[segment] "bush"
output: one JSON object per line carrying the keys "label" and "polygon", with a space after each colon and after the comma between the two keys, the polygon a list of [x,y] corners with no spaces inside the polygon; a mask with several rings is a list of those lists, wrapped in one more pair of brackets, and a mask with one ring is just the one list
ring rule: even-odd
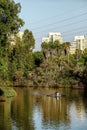
{"label": "bush", "polygon": [[1,97],[4,93],[0,88],[0,95]]}

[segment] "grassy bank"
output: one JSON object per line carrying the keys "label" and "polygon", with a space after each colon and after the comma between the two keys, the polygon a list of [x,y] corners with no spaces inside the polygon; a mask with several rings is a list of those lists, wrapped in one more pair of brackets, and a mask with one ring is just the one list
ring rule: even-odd
{"label": "grassy bank", "polygon": [[0,87],[0,96],[7,97],[12,97],[16,96],[16,93],[14,89],[10,87]]}

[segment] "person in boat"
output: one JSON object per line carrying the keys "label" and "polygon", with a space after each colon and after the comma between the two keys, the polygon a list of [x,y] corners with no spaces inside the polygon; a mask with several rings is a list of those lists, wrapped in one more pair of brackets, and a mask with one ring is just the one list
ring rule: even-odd
{"label": "person in boat", "polygon": [[55,97],[59,97],[61,95],[57,92],[55,92]]}

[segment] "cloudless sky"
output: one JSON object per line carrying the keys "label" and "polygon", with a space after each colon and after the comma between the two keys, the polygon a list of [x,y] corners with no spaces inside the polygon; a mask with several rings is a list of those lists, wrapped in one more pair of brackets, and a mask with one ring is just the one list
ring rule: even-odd
{"label": "cloudless sky", "polygon": [[79,35],[83,35],[87,36],[87,0],[14,0],[15,2],[20,3],[22,8],[21,9],[21,13],[18,15],[24,20],[25,24],[21,29],[21,31],[25,31],[23,30],[28,29],[32,31],[36,42],[36,46],[35,49],[38,50],[40,49],[41,42],[42,38],[47,36],[49,32],[60,32],[62,35],[64,43],[66,41],[70,41],[71,43],[74,39],[74,36]]}

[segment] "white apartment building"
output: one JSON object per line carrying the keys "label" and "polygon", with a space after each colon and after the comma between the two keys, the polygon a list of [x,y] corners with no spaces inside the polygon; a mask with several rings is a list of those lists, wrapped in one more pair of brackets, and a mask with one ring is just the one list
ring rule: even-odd
{"label": "white apartment building", "polygon": [[42,42],[48,42],[46,43],[51,42],[53,42],[57,40],[61,43],[63,42],[62,38],[61,33],[55,32],[50,32],[47,37],[42,38]]}
{"label": "white apartment building", "polygon": [[70,46],[70,52],[69,50],[70,54],[75,54],[76,48],[76,43],[73,42]]}
{"label": "white apartment building", "polygon": [[[71,54],[75,54],[76,49],[78,49],[84,51],[85,48],[87,48],[87,37],[83,36],[85,35],[79,35],[81,36],[76,36],[74,37],[74,41],[71,45],[70,48],[70,52]],[[61,43],[63,42],[62,38],[63,39],[61,35],[61,33],[55,32],[50,32],[47,37],[42,38],[42,42],[47,42],[47,43],[49,42],[53,42],[57,40]]]}
{"label": "white apartment building", "polygon": [[42,42],[44,42],[48,43],[50,41],[49,38],[50,37],[44,37],[43,39],[42,37]]}
{"label": "white apartment building", "polygon": [[87,48],[87,36],[86,38],[83,34],[82,36],[76,36],[74,37],[74,41],[71,45],[70,48],[70,52],[71,54],[75,54],[76,49],[78,49],[84,51],[85,48]]}
{"label": "white apartment building", "polygon": [[74,41],[76,45],[76,49],[82,50],[82,51],[86,48],[86,44],[85,37],[84,35],[80,36],[76,36],[74,37]]}
{"label": "white apartment building", "polygon": [[55,42],[53,41],[59,40],[61,44],[62,42],[62,38],[61,33],[54,32],[50,32],[48,36],[49,36],[50,41]]}
{"label": "white apartment building", "polygon": [[85,37],[85,48],[87,48],[87,37]]}

